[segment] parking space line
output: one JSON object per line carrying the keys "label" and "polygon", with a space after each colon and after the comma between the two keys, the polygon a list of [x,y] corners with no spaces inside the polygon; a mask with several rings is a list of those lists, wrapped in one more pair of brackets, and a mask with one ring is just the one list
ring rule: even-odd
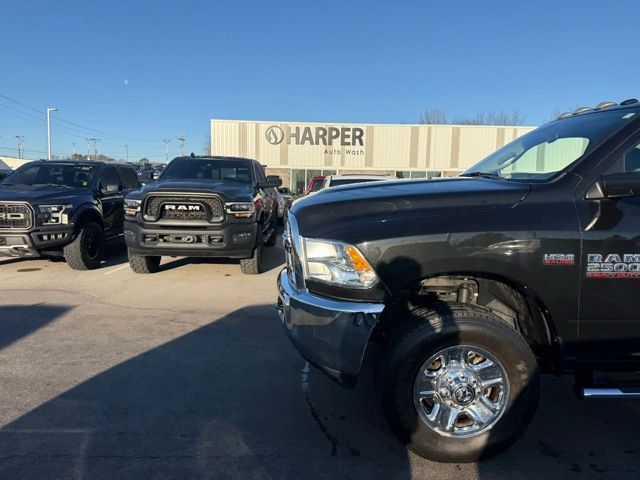
{"label": "parking space line", "polygon": [[104,273],[104,275],[109,275],[116,272],[129,267],[128,263],[124,265],[122,265],[109,271]]}

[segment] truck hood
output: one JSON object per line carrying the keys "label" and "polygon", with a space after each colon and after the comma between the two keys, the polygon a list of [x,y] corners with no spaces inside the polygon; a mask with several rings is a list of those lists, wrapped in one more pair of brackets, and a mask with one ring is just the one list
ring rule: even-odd
{"label": "truck hood", "polygon": [[78,197],[92,195],[90,190],[85,188],[72,188],[45,186],[5,185],[0,185],[0,201],[17,201],[38,204],[55,202],[60,203],[67,203],[78,204]]}
{"label": "truck hood", "polygon": [[202,193],[209,194],[214,193],[219,195],[223,200],[232,201],[253,201],[253,191],[251,185],[228,181],[202,180],[188,180],[161,180],[151,183],[145,185],[140,191],[141,197],[153,193]]}
{"label": "truck hood", "polygon": [[444,215],[487,213],[515,207],[530,191],[530,184],[480,178],[455,177],[442,179],[377,182],[350,185],[322,190],[316,194],[296,201],[291,208],[291,213],[296,216],[301,235],[311,237],[322,237],[331,238],[339,230],[369,223],[416,219]]}

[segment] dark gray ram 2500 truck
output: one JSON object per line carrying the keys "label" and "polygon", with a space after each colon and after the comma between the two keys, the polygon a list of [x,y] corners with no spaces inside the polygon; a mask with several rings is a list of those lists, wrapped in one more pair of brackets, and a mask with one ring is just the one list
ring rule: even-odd
{"label": "dark gray ram 2500 truck", "polygon": [[278,278],[280,316],[290,340],[306,359],[343,385],[353,385],[360,372],[363,356],[370,340],[381,343],[376,376],[380,401],[388,423],[400,440],[421,456],[440,461],[461,462],[485,458],[512,444],[532,420],[539,398],[541,373],[575,374],[577,391],[584,397],[639,397],[640,354],[640,104],[634,99],[617,104],[609,102],[567,114],[509,143],[456,178],[374,183],[329,189],[294,203],[290,210],[284,240],[288,265]]}
{"label": "dark gray ram 2500 truck", "polygon": [[278,206],[276,188],[282,184],[278,176],[266,176],[263,166],[255,160],[243,158],[196,156],[178,157],[171,161],[158,180],[127,196],[125,200],[125,238],[128,248],[129,262],[135,273],[152,273],[158,270],[162,256],[205,257],[221,257],[240,259],[241,270],[247,274],[259,274],[263,269],[263,245],[272,246],[276,241],[278,218]]}

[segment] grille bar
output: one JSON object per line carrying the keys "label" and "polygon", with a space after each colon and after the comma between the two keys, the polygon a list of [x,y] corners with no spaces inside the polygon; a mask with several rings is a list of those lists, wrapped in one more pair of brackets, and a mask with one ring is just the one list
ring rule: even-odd
{"label": "grille bar", "polygon": [[25,203],[0,203],[0,229],[30,229],[33,225],[33,214],[31,208]]}
{"label": "grille bar", "polygon": [[144,220],[155,221],[162,219],[173,220],[203,220],[213,223],[221,222],[224,218],[224,205],[220,198],[216,196],[194,196],[168,195],[164,196],[156,195],[151,195],[145,200],[144,209]]}

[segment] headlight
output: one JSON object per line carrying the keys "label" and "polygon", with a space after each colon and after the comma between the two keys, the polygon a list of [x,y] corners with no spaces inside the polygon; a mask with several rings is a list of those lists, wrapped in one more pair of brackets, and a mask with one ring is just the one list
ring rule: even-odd
{"label": "headlight", "polygon": [[69,224],[69,218],[73,205],[68,204],[66,205],[38,205],[38,219],[42,225],[50,225]]}
{"label": "headlight", "polygon": [[253,203],[249,202],[236,202],[232,203],[225,203],[226,212],[236,218],[249,218],[253,215],[255,211],[255,207]]}
{"label": "headlight", "polygon": [[134,216],[138,213],[140,212],[141,206],[141,200],[125,199],[124,204],[124,212],[126,216]]}
{"label": "headlight", "polygon": [[378,277],[372,267],[357,248],[351,245],[334,241],[303,238],[304,260],[304,270],[306,278],[316,280],[330,284],[363,289],[369,288],[376,282]]}

